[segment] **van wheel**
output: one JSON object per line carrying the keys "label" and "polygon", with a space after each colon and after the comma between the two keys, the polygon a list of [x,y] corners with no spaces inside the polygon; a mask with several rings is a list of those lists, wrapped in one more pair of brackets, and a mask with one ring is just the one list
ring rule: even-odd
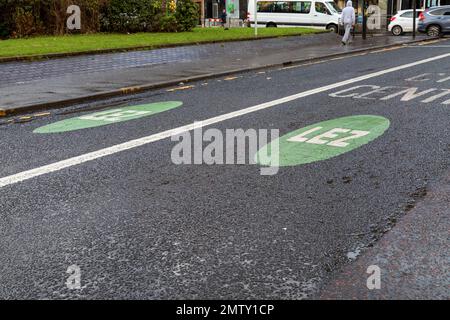
{"label": "van wheel", "polygon": [[274,23],[272,22],[268,22],[270,23],[267,23],[266,27],[269,28],[275,28],[278,26]]}
{"label": "van wheel", "polygon": [[431,37],[439,37],[441,34],[441,30],[439,26],[433,25],[429,27],[428,27],[427,31],[427,35]]}
{"label": "van wheel", "polygon": [[403,32],[402,28],[399,26],[394,26],[392,29],[392,34],[395,36],[400,36]]}
{"label": "van wheel", "polygon": [[334,33],[338,33],[338,26],[334,24],[331,24],[327,26],[326,29]]}

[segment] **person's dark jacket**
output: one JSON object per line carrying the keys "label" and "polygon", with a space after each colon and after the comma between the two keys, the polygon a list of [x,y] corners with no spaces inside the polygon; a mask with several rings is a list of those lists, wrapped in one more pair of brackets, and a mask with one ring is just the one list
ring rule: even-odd
{"label": "person's dark jacket", "polygon": [[221,16],[220,17],[222,23],[225,24],[227,21],[227,14],[226,12],[222,12]]}

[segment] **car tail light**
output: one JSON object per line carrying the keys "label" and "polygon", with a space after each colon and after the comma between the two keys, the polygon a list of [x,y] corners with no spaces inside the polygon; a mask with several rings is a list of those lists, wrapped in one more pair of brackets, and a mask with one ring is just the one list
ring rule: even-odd
{"label": "car tail light", "polygon": [[392,22],[396,20],[396,17],[394,16],[390,18],[391,23]]}
{"label": "car tail light", "polygon": [[423,21],[425,18],[424,14],[421,12],[419,15],[419,21]]}

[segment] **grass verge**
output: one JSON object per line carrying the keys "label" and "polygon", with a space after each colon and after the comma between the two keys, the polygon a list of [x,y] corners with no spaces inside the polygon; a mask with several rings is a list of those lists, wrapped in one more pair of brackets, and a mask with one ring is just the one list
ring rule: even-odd
{"label": "grass verge", "polygon": [[[140,48],[155,48],[169,46],[201,43],[205,42],[255,39],[253,28],[235,28],[227,30],[220,28],[196,28],[191,32],[169,33],[152,33],[122,34],[99,34],[33,37],[24,39],[13,39],[0,41],[0,57],[7,58],[39,55],[60,54],[67,54],[85,52],[100,50],[113,50]],[[260,28],[258,38],[299,35],[309,34],[321,32],[321,30],[306,28]]]}

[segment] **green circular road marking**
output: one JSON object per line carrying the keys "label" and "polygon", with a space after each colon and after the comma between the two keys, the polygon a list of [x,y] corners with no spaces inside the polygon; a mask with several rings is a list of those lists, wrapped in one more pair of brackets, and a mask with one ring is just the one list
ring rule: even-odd
{"label": "green circular road marking", "polygon": [[271,165],[271,156],[270,152],[274,149],[271,144],[279,142],[279,166],[292,166],[306,164],[331,158],[346,153],[370,142],[383,134],[390,127],[390,121],[384,117],[371,115],[357,115],[355,116],[344,117],[317,123],[291,132],[283,136],[260,149],[256,155],[256,162],[262,165]]}
{"label": "green circular road marking", "polygon": [[184,103],[177,101],[168,101],[142,105],[117,108],[68,119],[54,123],[38,128],[33,131],[35,133],[56,133],[67,132],[113,124],[150,116],[175,108],[179,107]]}

